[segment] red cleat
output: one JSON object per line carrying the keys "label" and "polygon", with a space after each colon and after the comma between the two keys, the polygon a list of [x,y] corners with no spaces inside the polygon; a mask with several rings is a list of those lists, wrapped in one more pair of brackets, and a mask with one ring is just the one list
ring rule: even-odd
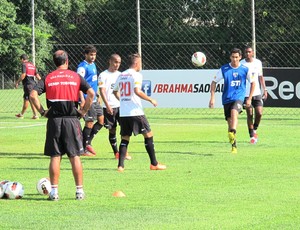
{"label": "red cleat", "polygon": [[94,155],[96,155],[96,153],[92,146],[91,145],[87,145],[86,148],[87,151]]}

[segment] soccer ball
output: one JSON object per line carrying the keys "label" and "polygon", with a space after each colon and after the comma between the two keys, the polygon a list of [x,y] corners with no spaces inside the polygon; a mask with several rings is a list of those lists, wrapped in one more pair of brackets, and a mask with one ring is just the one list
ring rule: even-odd
{"label": "soccer ball", "polygon": [[44,195],[49,195],[49,194],[51,191],[51,183],[49,179],[47,178],[44,178],[40,179],[37,183],[36,188],[39,194]]}
{"label": "soccer ball", "polygon": [[4,192],[4,197],[10,199],[21,199],[23,197],[24,193],[24,189],[23,185],[19,182],[9,182],[5,184],[6,186],[6,188]]}
{"label": "soccer ball", "polygon": [[197,67],[202,67],[206,62],[206,57],[204,53],[200,52],[195,52],[192,56],[191,60],[192,60],[193,65]]}
{"label": "soccer ball", "polygon": [[9,182],[11,181],[5,180],[4,180],[0,182],[0,200],[4,195],[4,193],[6,189],[8,181]]}

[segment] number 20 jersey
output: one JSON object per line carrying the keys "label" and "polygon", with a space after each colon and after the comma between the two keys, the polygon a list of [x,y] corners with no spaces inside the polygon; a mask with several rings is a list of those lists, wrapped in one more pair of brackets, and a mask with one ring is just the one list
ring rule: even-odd
{"label": "number 20 jersey", "polygon": [[138,72],[133,69],[129,69],[121,73],[118,78],[114,87],[114,91],[119,91],[120,95],[120,117],[139,116],[144,115],[144,112],[142,107],[141,98],[135,94],[134,89],[134,88],[139,87],[137,88],[141,89],[142,83],[143,78],[141,73]]}

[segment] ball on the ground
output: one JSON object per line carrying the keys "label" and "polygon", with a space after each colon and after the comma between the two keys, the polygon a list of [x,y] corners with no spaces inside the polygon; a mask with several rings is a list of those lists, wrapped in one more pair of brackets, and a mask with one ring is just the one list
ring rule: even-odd
{"label": "ball on the ground", "polygon": [[4,180],[0,182],[0,199],[3,197],[7,186],[7,183],[11,181],[8,180]]}
{"label": "ball on the ground", "polygon": [[49,195],[49,194],[51,191],[51,183],[49,179],[47,178],[42,178],[37,182],[36,187],[36,188],[39,194],[44,195]]}
{"label": "ball on the ground", "polygon": [[4,197],[10,199],[21,199],[23,197],[24,193],[24,189],[23,185],[19,182],[9,182],[6,184],[6,188],[4,192]]}
{"label": "ball on the ground", "polygon": [[200,52],[195,52],[192,56],[191,60],[194,66],[199,67],[203,67],[201,66],[205,65],[206,61],[206,55],[204,53]]}

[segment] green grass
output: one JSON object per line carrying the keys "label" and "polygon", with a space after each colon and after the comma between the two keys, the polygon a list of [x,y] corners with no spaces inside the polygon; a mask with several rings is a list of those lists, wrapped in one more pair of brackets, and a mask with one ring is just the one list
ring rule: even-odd
{"label": "green grass", "polygon": [[[21,182],[25,188],[25,197],[20,200],[0,200],[1,219],[0,229],[163,229],[298,229],[300,225],[300,210],[299,133],[300,123],[297,115],[290,119],[283,115],[278,119],[274,116],[265,116],[259,129],[259,141],[257,145],[249,145],[246,125],[245,114],[240,116],[238,130],[238,155],[230,154],[230,145],[227,140],[226,123],[220,110],[209,110],[210,116],[201,114],[198,110],[189,110],[189,113],[182,112],[169,114],[147,109],[147,115],[154,133],[155,148],[158,160],[168,166],[167,171],[150,171],[148,157],[144,148],[142,136],[132,137],[128,150],[134,159],[125,162],[125,173],[117,173],[117,162],[113,157],[107,138],[108,131],[103,128],[94,140],[93,144],[98,153],[97,157],[91,158],[83,157],[84,175],[84,187],[87,197],[84,201],[75,201],[75,189],[70,164],[65,156],[62,161],[59,188],[60,200],[56,202],[47,201],[45,196],[38,195],[35,186],[40,178],[48,176],[49,159],[43,155],[46,119],[30,120],[30,113],[22,120],[17,120],[13,117],[14,113],[0,113],[0,161],[1,167],[0,180],[8,179]],[[126,195],[125,199],[112,197],[113,191],[122,190]]]}

